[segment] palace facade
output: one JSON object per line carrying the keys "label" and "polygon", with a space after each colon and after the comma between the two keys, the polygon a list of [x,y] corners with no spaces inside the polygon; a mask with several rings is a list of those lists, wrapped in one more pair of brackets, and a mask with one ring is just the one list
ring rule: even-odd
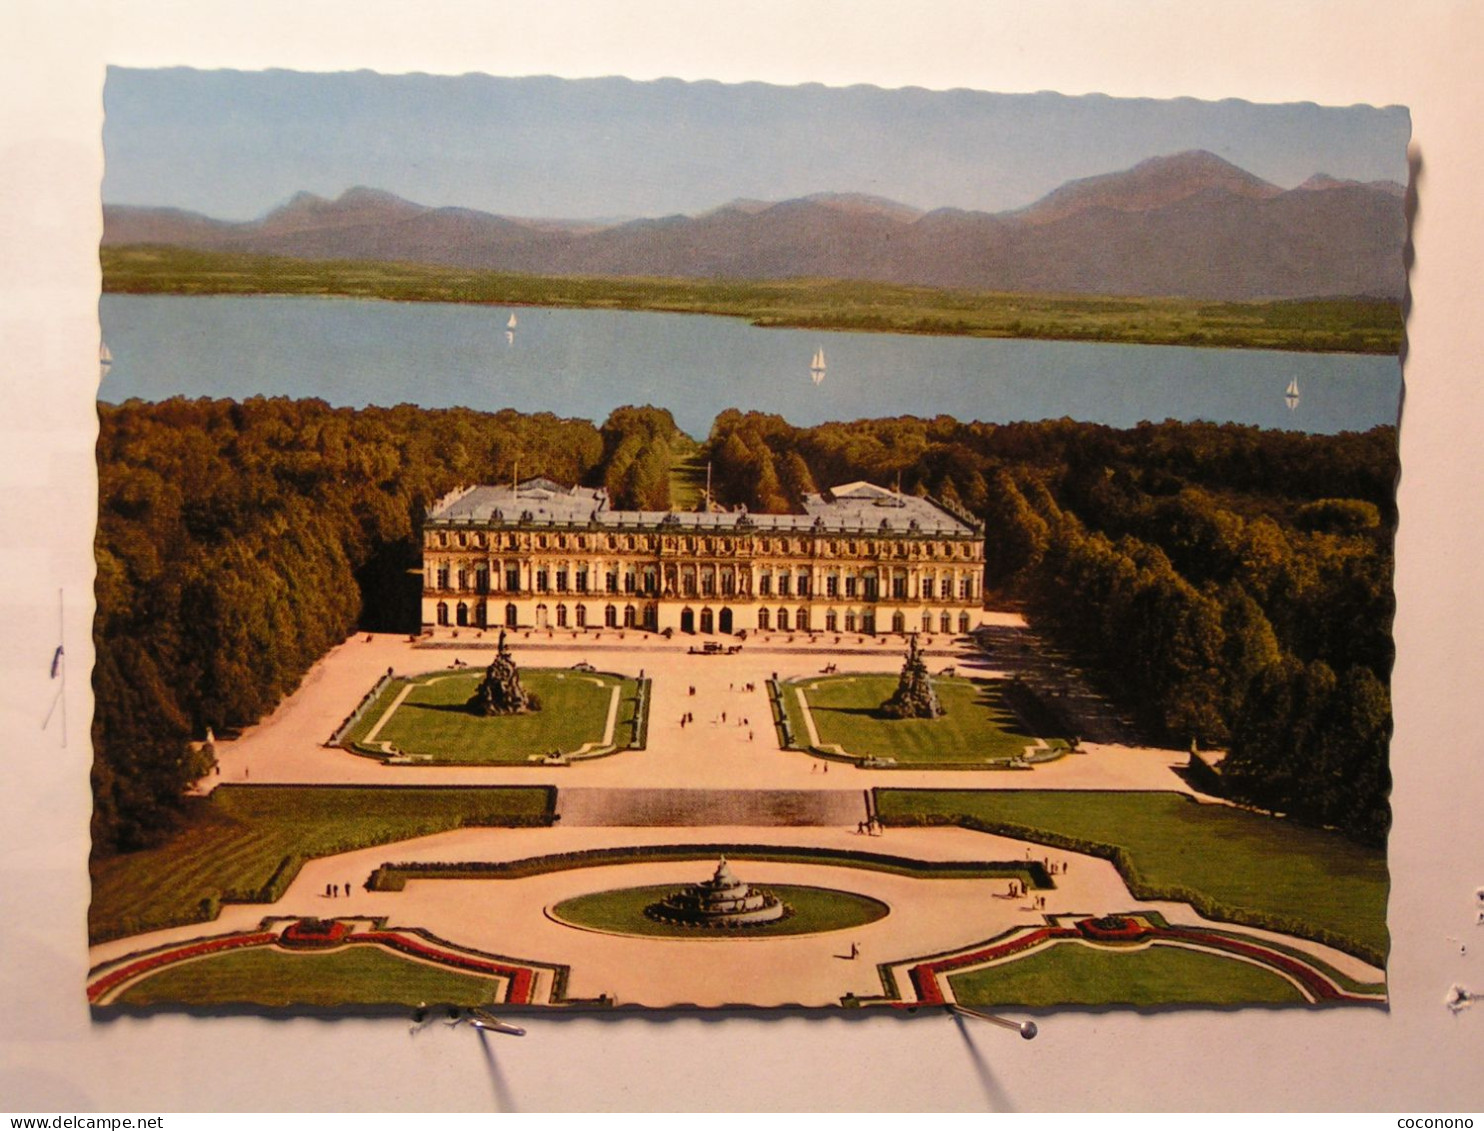
{"label": "palace facade", "polygon": [[531,479],[514,486],[477,486],[452,493],[429,510],[424,525],[423,628],[498,627],[585,629],[620,628],[706,634],[765,631],[858,633],[967,632],[978,625],[983,601],[983,526],[959,508],[859,481],[806,497],[803,514],[749,514],[745,510],[696,512],[610,510],[606,491]]}

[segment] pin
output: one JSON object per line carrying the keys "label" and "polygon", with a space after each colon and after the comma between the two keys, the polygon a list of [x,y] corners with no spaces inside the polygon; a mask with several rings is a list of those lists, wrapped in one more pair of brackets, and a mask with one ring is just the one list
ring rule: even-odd
{"label": "pin", "polygon": [[472,1008],[469,1012],[469,1021],[474,1028],[518,1037],[527,1034],[525,1029],[500,1020],[485,1011]]}
{"label": "pin", "polygon": [[950,1013],[957,1016],[970,1017],[988,1022],[1001,1027],[1016,1030],[1024,1040],[1033,1040],[1038,1035],[1038,1026],[1032,1021],[1018,1022],[978,1010],[965,1007],[956,1003],[949,1003],[948,1008]]}

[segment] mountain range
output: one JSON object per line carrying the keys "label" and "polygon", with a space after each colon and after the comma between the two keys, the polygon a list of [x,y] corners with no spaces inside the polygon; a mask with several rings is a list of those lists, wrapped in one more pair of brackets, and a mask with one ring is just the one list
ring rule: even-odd
{"label": "mountain range", "polygon": [[927,212],[874,196],[829,192],[778,202],[740,199],[699,215],[607,222],[514,218],[458,207],[426,207],[373,188],[352,188],[333,201],[303,192],[258,220],[232,223],[177,209],[105,205],[104,245],[152,244],[319,259],[406,261],[522,274],[766,279],[821,277],[1013,292],[1197,297],[1228,300],[1347,296],[1399,299],[1405,286],[1403,187],[1392,182],[1359,183],[1317,174],[1296,188],[1284,190],[1206,151],[1191,151],[1142,161],[1130,169],[1068,182],[1022,210],[990,213],[944,208]]}

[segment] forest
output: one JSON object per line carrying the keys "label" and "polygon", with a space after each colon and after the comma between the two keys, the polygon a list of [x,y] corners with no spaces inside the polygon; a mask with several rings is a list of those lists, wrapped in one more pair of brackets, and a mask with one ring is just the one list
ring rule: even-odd
{"label": "forest", "polygon": [[[1222,786],[1231,797],[1382,844],[1386,829],[1396,429],[1328,437],[1233,426],[1166,422],[1122,430],[1064,420],[1005,425],[902,418],[795,428],[779,417],[731,410],[717,417],[700,458],[710,461],[717,500],[757,511],[788,511],[818,488],[862,478],[958,503],[986,520],[987,587],[999,600],[1019,604],[1161,743],[1226,749]],[[603,425],[555,416],[414,407],[338,409],[316,400],[253,399],[242,402],[180,399],[99,406],[94,847],[102,855],[158,844],[180,824],[185,790],[209,765],[196,745],[210,727],[219,735],[254,722],[290,693],[317,659],[355,630],[416,630],[420,525],[427,505],[460,484],[507,481],[513,473],[607,488],[618,508],[667,509],[676,467],[699,458],[664,409],[617,408]]]}
{"label": "forest", "polygon": [[460,484],[508,481],[518,460],[520,475],[609,486],[618,506],[668,505],[669,439],[678,433],[668,411],[619,408],[604,426],[551,416],[415,408],[335,409],[321,401],[255,398],[244,402],[178,399],[99,406],[99,518],[96,542],[94,845],[103,854],[156,844],[176,827],[183,809],[183,792],[209,765],[191,741],[253,723],[291,692],[315,661],[357,628],[409,632],[418,625],[419,530],[426,507]]}
{"label": "forest", "polygon": [[1038,626],[1077,659],[1153,740],[1172,746],[1226,749],[1220,777],[1227,796],[1381,845],[1388,827],[1392,586],[1397,440],[1395,427],[1329,437],[1202,422],[1147,424],[1124,430],[1066,420],[1000,425],[902,418],[795,428],[777,416],[732,411],[717,417],[708,444],[718,499],[764,511],[792,509],[816,487],[863,479],[961,504],[986,522],[986,591],[1023,606]]}

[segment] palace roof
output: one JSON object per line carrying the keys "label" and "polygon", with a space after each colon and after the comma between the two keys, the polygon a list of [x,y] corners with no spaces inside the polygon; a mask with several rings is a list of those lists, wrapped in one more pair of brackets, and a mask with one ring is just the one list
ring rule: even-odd
{"label": "palace roof", "polygon": [[428,526],[481,526],[500,525],[615,529],[667,527],[687,531],[749,531],[971,535],[979,532],[980,524],[965,512],[920,496],[906,495],[859,480],[804,497],[804,514],[752,514],[743,509],[707,512],[610,510],[608,493],[603,488],[565,487],[542,477],[511,485],[485,485],[466,488],[440,500],[427,514]]}

